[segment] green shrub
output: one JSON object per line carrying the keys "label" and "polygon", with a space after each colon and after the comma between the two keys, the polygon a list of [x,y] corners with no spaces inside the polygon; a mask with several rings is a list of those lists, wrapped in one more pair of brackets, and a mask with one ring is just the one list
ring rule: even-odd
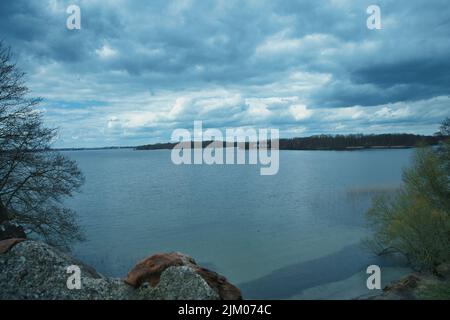
{"label": "green shrub", "polygon": [[420,299],[435,300],[448,300],[450,297],[450,280],[446,280],[438,283],[431,284],[419,290],[418,295]]}
{"label": "green shrub", "polygon": [[448,152],[450,148],[450,142],[446,141],[438,150],[427,147],[418,148],[414,156],[412,167],[405,170],[403,176],[403,185],[400,191],[389,195],[383,195],[376,198],[371,209],[367,213],[368,220],[374,232],[373,236],[368,242],[371,248],[378,254],[400,253],[406,257],[413,268],[420,270],[429,270],[434,272],[439,264],[450,261],[450,200]]}

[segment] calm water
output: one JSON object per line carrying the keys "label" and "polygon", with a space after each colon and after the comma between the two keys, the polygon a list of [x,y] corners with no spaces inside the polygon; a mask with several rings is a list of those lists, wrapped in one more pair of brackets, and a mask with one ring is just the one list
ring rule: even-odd
{"label": "calm water", "polygon": [[410,163],[411,150],[381,150],[344,152],[322,151],[280,151],[280,171],[274,176],[260,176],[258,167],[246,165],[198,166],[191,165],[177,166],[172,164],[169,151],[102,150],[66,152],[68,156],[76,160],[87,178],[81,193],[68,201],[68,205],[78,212],[80,222],[89,240],[74,247],[74,254],[107,276],[124,277],[137,261],[157,252],[179,251],[191,255],[200,264],[221,273],[242,289],[245,298],[304,299],[351,298],[367,293],[365,268],[374,263],[382,266],[382,282],[386,283],[405,274],[408,270],[373,256],[359,244],[368,235],[363,216],[370,204],[374,191],[395,189],[401,183],[401,169]]}

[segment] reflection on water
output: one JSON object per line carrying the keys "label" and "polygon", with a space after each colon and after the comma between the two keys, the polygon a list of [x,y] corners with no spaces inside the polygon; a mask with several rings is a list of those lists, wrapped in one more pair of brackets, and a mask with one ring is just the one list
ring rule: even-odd
{"label": "reflection on water", "polygon": [[396,192],[400,190],[400,186],[370,186],[368,187],[355,187],[347,189],[347,198],[351,201],[356,202],[354,203],[361,202],[362,197],[363,198],[367,198],[367,197],[371,199],[374,195],[375,196],[383,194],[391,194]]}
{"label": "reflection on water", "polygon": [[[240,285],[240,287],[243,292],[244,296],[249,296],[255,299],[287,299],[301,293],[306,289],[345,279],[366,269],[368,265],[376,264],[382,268],[393,266],[394,261],[368,255],[360,245],[349,245],[334,253],[315,259],[290,265],[273,271],[269,274],[262,277]],[[364,288],[365,281],[359,285]]]}
{"label": "reflection on water", "polygon": [[[170,160],[170,151],[99,150],[66,153],[78,162],[86,177],[82,193],[69,200],[67,204],[78,212],[80,222],[89,240],[74,247],[74,254],[107,275],[123,277],[137,261],[156,252],[180,251],[192,256],[200,263],[223,274],[243,289],[245,298],[332,298],[329,291],[338,288],[350,289],[362,286],[359,280],[367,265],[375,261],[387,267],[389,262],[378,260],[360,247],[360,241],[368,235],[365,225],[364,212],[369,208],[373,194],[380,192],[389,192],[399,187],[401,179],[401,169],[408,164],[411,150],[378,150],[345,152],[323,151],[280,151],[280,170],[276,176],[260,176],[258,167],[246,165],[174,166]],[[367,293],[357,289],[358,295]]]}

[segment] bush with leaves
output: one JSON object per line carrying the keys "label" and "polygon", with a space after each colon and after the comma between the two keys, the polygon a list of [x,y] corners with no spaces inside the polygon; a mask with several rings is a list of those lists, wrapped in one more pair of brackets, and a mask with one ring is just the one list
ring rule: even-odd
{"label": "bush with leaves", "polygon": [[404,171],[403,178],[403,186],[397,193],[389,195],[385,194],[377,197],[367,215],[370,225],[374,231],[374,235],[368,242],[371,248],[378,254],[400,253],[406,257],[413,268],[420,270],[427,270],[435,272],[437,266],[450,261],[450,183],[449,170],[450,140],[445,140],[438,149],[423,146],[417,149],[413,159],[412,167]]}

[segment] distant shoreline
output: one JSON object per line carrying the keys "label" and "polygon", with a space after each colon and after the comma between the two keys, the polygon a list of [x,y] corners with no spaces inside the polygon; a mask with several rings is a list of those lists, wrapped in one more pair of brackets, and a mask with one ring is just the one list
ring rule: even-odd
{"label": "distant shoreline", "polygon": [[[286,139],[279,139],[279,150],[328,151],[343,151],[366,150],[399,149],[405,149],[414,148],[421,144],[430,145],[436,145],[446,137],[439,136],[431,136],[408,134],[385,134],[373,135],[354,134],[350,135],[322,135],[306,137],[302,137]],[[158,150],[172,150],[179,142],[174,143],[168,142],[166,143],[158,143],[136,146],[119,146],[101,147],[79,148],[54,148],[53,151],[75,151],[106,150],[131,149],[139,151]],[[228,147],[225,141],[202,141],[201,148],[205,148],[214,142],[219,146]],[[259,148],[259,142],[245,142],[245,149],[255,148]],[[185,142],[186,147],[199,148],[193,141]],[[238,146],[236,142],[233,145],[236,149]],[[268,141],[268,148],[272,147]]]}
{"label": "distant shoreline", "polygon": [[55,151],[80,151],[107,150],[129,149],[134,149],[137,147],[133,146],[129,146],[121,147],[112,146],[110,147],[95,147],[77,148],[53,148],[50,150]]}
{"label": "distant shoreline", "polygon": [[[349,135],[321,135],[306,137],[300,137],[288,139],[278,139],[278,150],[316,150],[345,151],[371,149],[400,149],[413,148],[421,144],[430,145],[436,145],[445,137],[435,136],[428,136],[409,134],[383,134],[375,135],[351,134]],[[158,143],[139,146],[134,150],[149,150],[172,149],[180,143]],[[231,146],[249,149],[259,148],[261,141],[255,141],[253,142],[246,142],[244,146],[239,146],[235,141]],[[228,147],[229,143],[222,141],[202,141],[201,149],[213,144],[220,147]],[[200,146],[196,146],[192,140],[183,143],[189,148],[200,148]],[[270,139],[267,143],[267,148],[272,148]]]}
{"label": "distant shoreline", "polygon": [[[410,149],[417,148],[417,146],[378,146],[368,147],[362,146],[360,147],[351,147],[335,149],[318,148],[314,149],[283,149],[279,148],[278,150],[283,151],[345,151],[378,150],[395,150]],[[165,148],[143,149],[139,149],[136,147],[98,147],[98,148],[95,147],[91,148],[60,148],[50,149],[53,151],[66,152],[71,151],[69,152],[76,151],[91,151],[114,150],[122,150],[126,149],[128,150],[132,149],[134,151],[149,151],[168,150],[172,150],[172,148]]]}

